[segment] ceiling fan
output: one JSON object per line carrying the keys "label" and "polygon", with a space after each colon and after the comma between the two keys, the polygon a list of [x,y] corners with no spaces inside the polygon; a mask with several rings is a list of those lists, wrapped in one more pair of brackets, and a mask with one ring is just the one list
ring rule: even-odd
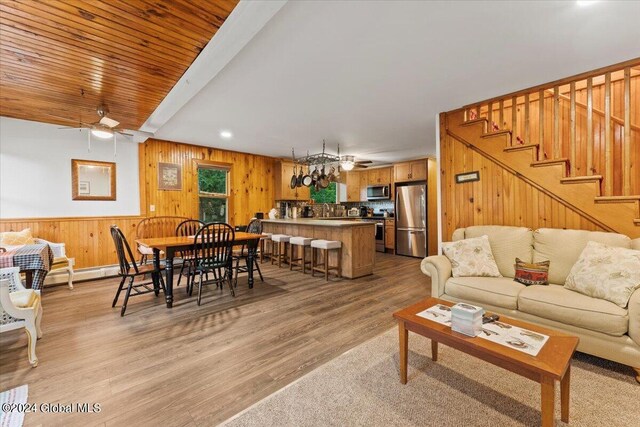
{"label": "ceiling fan", "polygon": [[366,160],[356,161],[355,156],[351,155],[344,155],[340,157],[340,164],[341,168],[347,171],[355,169],[365,169],[369,167],[365,165],[372,163],[372,160]]}
{"label": "ceiling fan", "polygon": [[101,104],[96,108],[96,112],[100,119],[99,121],[91,123],[83,123],[81,120],[79,126],[75,127],[63,127],[58,129],[88,129],[88,150],[91,151],[91,137],[93,136],[103,140],[113,138],[114,144],[114,157],[117,153],[117,140],[116,135],[121,135],[131,137],[135,136],[150,137],[154,134],[146,132],[119,128],[118,127],[120,123],[117,121],[108,117],[109,110],[105,104]]}

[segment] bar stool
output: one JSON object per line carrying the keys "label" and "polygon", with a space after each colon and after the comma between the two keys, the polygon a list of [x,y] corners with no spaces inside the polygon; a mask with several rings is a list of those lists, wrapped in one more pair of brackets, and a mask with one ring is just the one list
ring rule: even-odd
{"label": "bar stool", "polygon": [[[306,274],[306,265],[309,264],[311,265],[311,260],[307,260],[306,257],[307,248],[311,246],[312,238],[301,237],[300,236],[296,237],[290,237],[290,255],[289,259],[290,269],[292,271],[294,266],[301,266],[303,274]],[[297,247],[301,247],[302,253],[300,257],[296,257],[295,251]]]}
{"label": "bar stool", "polygon": [[[315,271],[325,272],[325,280],[328,280],[329,270],[337,270],[337,277],[341,278],[341,247],[342,245],[340,241],[331,241],[319,239],[311,241],[312,255],[312,269],[311,273],[313,277]],[[337,266],[329,266],[329,250],[337,250]],[[316,264],[317,258],[317,251],[319,248],[322,252],[324,262],[321,264]]]}
{"label": "bar stool", "polygon": [[283,262],[287,263],[287,246],[289,242],[291,236],[282,234],[273,234],[271,237],[272,242],[271,261],[272,266],[277,259],[278,267],[281,267],[281,263]]}
{"label": "bar stool", "polygon": [[[265,257],[271,258],[271,253],[272,255],[271,248],[272,244],[271,243],[271,239],[272,233],[262,232],[262,235],[266,236],[264,238],[260,240],[260,262],[263,263],[265,262]],[[265,252],[267,248],[269,248],[269,252]]]}

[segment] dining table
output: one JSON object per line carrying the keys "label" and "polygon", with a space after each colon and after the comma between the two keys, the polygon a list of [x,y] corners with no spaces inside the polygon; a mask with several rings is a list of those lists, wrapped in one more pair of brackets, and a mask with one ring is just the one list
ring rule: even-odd
{"label": "dining table", "polygon": [[[174,259],[179,252],[193,250],[195,243],[195,236],[173,236],[169,237],[149,238],[136,239],[136,243],[154,251],[154,262],[159,269],[161,265],[161,250],[166,255],[164,260],[166,273],[165,288],[165,295],[167,308],[171,308],[173,304],[173,287]],[[235,232],[233,246],[247,245],[247,264],[248,282],[249,288],[253,288],[254,281],[253,276],[253,267],[255,260],[259,241],[266,236],[260,234],[241,232]]]}
{"label": "dining table", "polygon": [[0,252],[0,268],[13,267],[20,267],[20,272],[24,272],[26,277],[26,284],[27,288],[32,288],[36,290],[42,289],[44,282],[53,262],[54,256],[49,244],[37,244],[23,245],[7,249],[3,252]]}

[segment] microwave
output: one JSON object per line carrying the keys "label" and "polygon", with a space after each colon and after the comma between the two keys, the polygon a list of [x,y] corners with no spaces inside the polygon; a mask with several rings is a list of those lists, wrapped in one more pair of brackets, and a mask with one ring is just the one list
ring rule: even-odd
{"label": "microwave", "polygon": [[367,186],[367,200],[390,200],[390,185],[376,185],[374,186]]}

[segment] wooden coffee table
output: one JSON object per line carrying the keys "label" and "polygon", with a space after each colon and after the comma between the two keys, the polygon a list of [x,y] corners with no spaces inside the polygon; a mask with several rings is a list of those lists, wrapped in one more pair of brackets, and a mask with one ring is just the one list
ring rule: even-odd
{"label": "wooden coffee table", "polygon": [[569,422],[570,369],[571,359],[579,341],[577,337],[500,315],[500,322],[548,335],[549,338],[536,357],[478,337],[474,338],[452,331],[450,327],[416,315],[416,314],[436,304],[451,306],[453,303],[435,298],[428,298],[397,312],[393,316],[398,320],[400,357],[400,378],[402,385],[407,383],[408,332],[410,331],[431,339],[432,345],[432,361],[438,361],[438,342],[535,381],[541,384],[541,424],[546,427],[554,425],[555,381],[560,381],[561,395],[561,419],[565,422]]}

